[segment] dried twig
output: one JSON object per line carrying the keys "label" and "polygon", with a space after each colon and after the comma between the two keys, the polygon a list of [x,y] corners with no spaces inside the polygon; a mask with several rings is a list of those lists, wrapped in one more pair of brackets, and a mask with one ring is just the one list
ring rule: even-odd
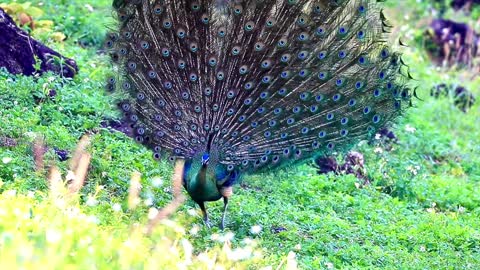
{"label": "dried twig", "polygon": [[129,192],[128,201],[128,206],[130,210],[134,209],[139,203],[140,202],[139,195],[141,188],[141,182],[140,184],[141,174],[138,172],[134,172],[131,177]]}
{"label": "dried twig", "polygon": [[35,166],[35,170],[38,172],[42,172],[44,169],[44,159],[45,147],[44,142],[42,138],[37,138],[33,146],[33,151]]}
{"label": "dried twig", "polygon": [[83,185],[85,181],[91,159],[91,155],[85,151],[90,143],[90,138],[85,135],[81,139],[70,162],[70,169],[73,173],[74,176],[72,182],[68,185],[68,189],[70,193],[75,193],[79,191]]}
{"label": "dried twig", "polygon": [[181,193],[182,185],[182,178],[184,167],[185,160],[181,159],[177,159],[175,165],[173,179],[173,191],[174,199],[169,204],[159,211],[155,217],[151,220],[147,227],[147,234],[150,235],[157,224],[162,220],[174,213],[179,206],[185,201],[185,196]]}

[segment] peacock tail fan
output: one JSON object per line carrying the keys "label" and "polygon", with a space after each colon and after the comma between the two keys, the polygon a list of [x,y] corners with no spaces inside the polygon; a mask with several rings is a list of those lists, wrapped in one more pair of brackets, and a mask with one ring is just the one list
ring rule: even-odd
{"label": "peacock tail fan", "polygon": [[260,0],[232,1],[224,0],[206,1],[170,0],[116,0],[114,4],[119,24],[117,32],[110,34],[107,43],[118,74],[108,80],[108,89],[117,89],[128,96],[119,105],[132,130],[132,135],[136,140],[152,149],[156,158],[179,158],[192,159],[209,152],[226,171],[251,173],[298,162],[321,155],[347,150],[360,140],[367,139],[410,107],[411,92],[400,53],[392,51],[387,44],[386,39],[390,26],[382,12],[379,1],[355,0]]}

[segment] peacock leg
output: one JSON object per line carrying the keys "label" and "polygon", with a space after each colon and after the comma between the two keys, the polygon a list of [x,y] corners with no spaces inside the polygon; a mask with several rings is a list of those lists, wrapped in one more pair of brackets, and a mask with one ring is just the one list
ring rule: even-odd
{"label": "peacock leg", "polygon": [[228,197],[223,197],[224,201],[224,206],[222,218],[220,226],[220,230],[221,229],[223,230],[225,226],[225,220],[226,214],[228,203]]}
{"label": "peacock leg", "polygon": [[202,211],[203,217],[203,221],[204,219],[205,225],[209,228],[211,228],[211,226],[204,202],[197,202],[199,205]]}

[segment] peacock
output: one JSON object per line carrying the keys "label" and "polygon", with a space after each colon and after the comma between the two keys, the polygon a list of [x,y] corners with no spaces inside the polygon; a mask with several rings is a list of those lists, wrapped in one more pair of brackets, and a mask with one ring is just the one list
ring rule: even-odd
{"label": "peacock", "polygon": [[381,8],[381,1],[352,0],[115,0],[112,7],[119,26],[109,34],[106,42],[116,73],[108,79],[107,89],[119,91],[123,97],[118,106],[135,140],[151,149],[155,159],[167,159],[175,163],[187,193],[201,209],[204,222],[210,227],[205,202],[224,199],[223,214],[220,227],[224,228],[226,211],[234,186],[244,175],[274,170],[336,152],[346,151],[359,141],[370,137],[410,107],[413,94],[408,80],[410,76],[399,52],[393,51],[387,42],[387,36],[391,27]]}

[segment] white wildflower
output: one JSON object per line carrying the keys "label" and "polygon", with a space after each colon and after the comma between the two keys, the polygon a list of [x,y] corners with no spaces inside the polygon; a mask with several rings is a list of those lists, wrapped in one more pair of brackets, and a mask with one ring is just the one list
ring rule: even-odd
{"label": "white wildflower", "polygon": [[91,206],[92,207],[97,205],[98,203],[98,202],[93,196],[89,195],[87,200],[86,203],[87,206]]}
{"label": "white wildflower", "polygon": [[89,215],[91,216],[87,216],[86,221],[87,219],[87,222],[94,224],[98,224],[100,223],[99,219],[95,216],[93,215]]}
{"label": "white wildflower", "polygon": [[259,234],[261,232],[262,228],[260,225],[255,225],[251,227],[250,232],[253,234]]}
{"label": "white wildflower", "polygon": [[246,245],[250,245],[254,243],[254,239],[253,241],[252,239],[247,237],[248,238],[244,238],[243,241],[243,243]]}
{"label": "white wildflower", "polygon": [[234,237],[234,233],[232,232],[227,232],[224,236],[224,241],[232,241]]}
{"label": "white wildflower", "polygon": [[219,241],[220,239],[220,235],[216,233],[215,233],[211,235],[210,238],[212,241]]}
{"label": "white wildflower", "polygon": [[10,197],[15,197],[17,193],[17,191],[15,190],[9,190],[5,191],[5,194]]}
{"label": "white wildflower", "polygon": [[190,264],[192,260],[193,248],[192,244],[187,240],[186,239],[182,239],[181,241],[183,249],[184,249],[185,259],[185,263]]}
{"label": "white wildflower", "polygon": [[68,169],[67,173],[66,177],[65,177],[67,181],[71,181],[75,179],[75,175],[73,171],[69,170]]}
{"label": "white wildflower", "polygon": [[191,216],[197,216],[197,211],[195,209],[191,208],[187,210],[187,213]]}
{"label": "white wildflower", "polygon": [[292,251],[290,251],[287,257],[287,262],[286,269],[289,270],[294,270],[298,269],[298,267],[296,259],[296,254]]}
{"label": "white wildflower", "polygon": [[5,164],[7,164],[11,162],[12,160],[12,158],[10,157],[4,157],[3,159],[2,157],[2,162]]}
{"label": "white wildflower", "polygon": [[146,198],[144,202],[145,206],[149,206],[153,205],[153,199],[151,198]]}
{"label": "white wildflower", "polygon": [[407,124],[405,127],[405,130],[410,133],[414,133],[416,130],[416,128],[411,126],[412,125]]}
{"label": "white wildflower", "polygon": [[190,234],[195,236],[196,235],[197,235],[200,230],[200,227],[199,226],[195,224],[190,230],[189,232]]}
{"label": "white wildflower", "polygon": [[116,212],[120,212],[122,209],[121,205],[118,203],[114,203],[112,206],[112,210]]}
{"label": "white wildflower", "polygon": [[94,9],[90,4],[86,4],[85,7],[89,12],[93,12],[94,10]]}
{"label": "white wildflower", "polygon": [[380,154],[383,153],[383,149],[381,147],[377,147],[374,149],[374,153]]}
{"label": "white wildflower", "polygon": [[227,254],[229,260],[236,261],[244,260],[248,258],[252,255],[252,248],[250,247],[245,247],[243,248],[237,248],[233,250]]}
{"label": "white wildflower", "polygon": [[417,175],[418,174],[418,170],[417,167],[420,168],[417,166],[409,166],[408,165],[407,170],[413,174],[413,175]]}
{"label": "white wildflower", "polygon": [[325,265],[326,268],[329,269],[334,269],[334,267],[333,263],[329,262],[326,262]]}
{"label": "white wildflower", "polygon": [[152,180],[152,186],[155,187],[159,187],[163,185],[163,178],[159,177],[154,177]]}
{"label": "white wildflower", "polygon": [[159,211],[157,211],[159,210],[153,207],[151,207],[150,209],[149,207],[148,215],[148,219],[150,220],[154,219],[157,215]]}
{"label": "white wildflower", "polygon": [[426,247],[422,245],[419,247],[419,251],[421,252],[425,252],[426,251]]}
{"label": "white wildflower", "polygon": [[61,239],[62,237],[61,232],[58,231],[53,229],[47,229],[46,234],[46,241],[49,243],[58,243]]}
{"label": "white wildflower", "polygon": [[376,133],[375,138],[377,140],[381,139],[381,137],[382,135],[378,133]]}

